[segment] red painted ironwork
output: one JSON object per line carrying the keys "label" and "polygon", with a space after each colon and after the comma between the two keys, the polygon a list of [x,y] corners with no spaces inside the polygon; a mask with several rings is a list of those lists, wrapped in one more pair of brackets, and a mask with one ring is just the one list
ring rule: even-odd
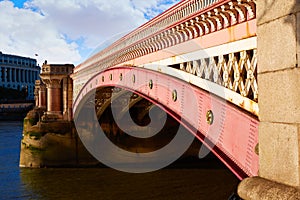
{"label": "red painted ironwork", "polygon": [[[134,92],[154,103],[161,106],[165,111],[177,120],[183,125],[212,151],[238,178],[242,179],[248,176],[256,176],[258,173],[258,157],[254,151],[255,146],[258,142],[258,121],[256,117],[244,112],[235,106],[201,89],[179,79],[157,72],[141,68],[124,66],[120,67],[110,68],[93,76],[84,86],[74,102],[73,113],[75,113],[81,99],[92,90],[101,87],[115,86]],[[122,80],[119,79],[121,74]]]}

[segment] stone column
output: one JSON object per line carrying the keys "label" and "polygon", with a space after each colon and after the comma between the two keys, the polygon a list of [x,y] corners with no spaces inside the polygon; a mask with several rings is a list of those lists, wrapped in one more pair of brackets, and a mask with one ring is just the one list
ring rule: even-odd
{"label": "stone column", "polygon": [[16,82],[16,68],[12,68],[12,82]]}
{"label": "stone column", "polygon": [[18,74],[19,76],[18,72],[19,74],[19,69],[17,68],[15,68],[15,79],[16,83],[19,83],[19,79]]}
{"label": "stone column", "polygon": [[27,70],[27,83],[31,82],[30,81],[30,70]]}
{"label": "stone column", "polygon": [[22,83],[20,82],[22,82],[21,79],[21,69],[18,69],[18,82]]}
{"label": "stone column", "polygon": [[8,69],[10,70],[10,75],[9,73],[10,79],[11,84],[13,81],[13,68]]}
{"label": "stone column", "polygon": [[43,82],[40,81],[39,89],[38,93],[39,91],[38,95],[39,95],[38,99],[39,97],[39,102],[38,107],[41,108],[46,109],[46,87],[43,83]]}
{"label": "stone column", "polygon": [[22,73],[23,75],[23,82],[26,83],[26,70],[24,69]]}
{"label": "stone column", "polygon": [[68,119],[69,121],[73,120],[73,108],[72,110],[73,102],[73,82],[72,78],[68,77],[68,91],[67,93],[68,97],[68,101],[67,105],[68,109]]}
{"label": "stone column", "polygon": [[26,69],[25,71],[26,83],[30,82],[29,81],[29,75],[28,77],[29,73],[28,75],[28,70]]}
{"label": "stone column", "polygon": [[62,112],[61,107],[61,80],[59,79],[50,79],[46,80],[42,80],[45,82],[47,89],[47,114],[50,115],[54,115],[61,116]]}
{"label": "stone column", "polygon": [[72,120],[72,104],[73,90],[73,86],[72,79],[68,76],[63,79],[63,115],[65,120]]}
{"label": "stone column", "polygon": [[63,114],[65,120],[67,118],[68,108],[68,104],[67,106],[68,102],[68,77],[66,77],[62,80],[63,84],[62,83],[63,87]]}
{"label": "stone column", "polygon": [[23,71],[25,70],[21,69],[20,70],[20,82],[23,83],[24,82],[23,75]]}
{"label": "stone column", "polygon": [[7,79],[8,84],[11,80],[10,79],[10,68],[6,68],[7,78]]}
{"label": "stone column", "polygon": [[[298,199],[300,196],[289,196],[291,188],[300,188],[300,91],[299,87],[300,83],[300,68],[298,67],[300,63],[300,45],[300,1],[296,0],[292,0],[288,1],[284,0],[259,0],[257,4],[258,67],[259,109],[259,117],[260,121],[259,132],[259,175],[262,179],[249,179],[241,183],[239,193],[243,199],[271,199],[266,197],[272,197],[272,199]],[[271,191],[266,191],[267,187]],[[296,193],[293,195],[300,195]]]}
{"label": "stone column", "polygon": [[28,83],[31,83],[32,82],[31,77],[31,70],[28,70]]}
{"label": "stone column", "polygon": [[12,68],[7,69],[9,70],[9,81],[11,84],[12,80]]}
{"label": "stone column", "polygon": [[35,107],[38,107],[39,105],[39,95],[40,85],[40,81],[38,80],[36,81],[35,82],[34,97],[35,103]]}
{"label": "stone column", "polygon": [[22,70],[22,75],[24,84],[26,82],[25,79],[25,70]]}
{"label": "stone column", "polygon": [[28,83],[28,70],[25,70],[25,83]]}
{"label": "stone column", "polygon": [[4,67],[4,83],[8,82],[7,81],[7,69],[8,68]]}
{"label": "stone column", "polygon": [[47,90],[47,116],[45,116],[45,119],[61,119],[68,120],[69,110],[68,104],[69,100],[68,90],[69,84],[68,79],[69,75],[72,71],[74,66],[72,65],[53,65],[49,64],[45,61],[42,67],[42,72],[40,75],[42,81],[46,84]]}

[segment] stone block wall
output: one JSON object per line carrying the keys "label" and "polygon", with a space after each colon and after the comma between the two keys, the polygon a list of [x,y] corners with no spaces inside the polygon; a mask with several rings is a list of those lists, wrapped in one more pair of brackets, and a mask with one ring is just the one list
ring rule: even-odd
{"label": "stone block wall", "polygon": [[258,61],[259,113],[260,124],[259,131],[259,154],[260,160],[259,175],[264,178],[277,182],[296,187],[300,187],[300,94],[300,71],[299,64],[300,26],[300,0],[257,0],[257,13]]}

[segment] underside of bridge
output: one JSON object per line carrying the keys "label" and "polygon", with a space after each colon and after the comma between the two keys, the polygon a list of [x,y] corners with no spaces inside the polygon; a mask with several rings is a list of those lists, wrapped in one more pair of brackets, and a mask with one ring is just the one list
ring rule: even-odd
{"label": "underside of bridge", "polygon": [[[95,107],[100,125],[107,137],[116,145],[131,152],[144,153],[155,151],[162,148],[172,140],[178,130],[180,124],[156,105],[141,97],[128,91],[123,90],[116,88],[109,87],[107,88],[99,88],[96,93],[95,103]],[[151,132],[159,132],[154,135]],[[161,131],[156,129],[161,127]],[[133,136],[135,133],[138,137]],[[117,95],[117,99],[113,97]],[[149,114],[151,111],[151,119]]]}
{"label": "underside of bridge", "polygon": [[[164,166],[169,165],[181,156],[191,144],[195,137],[204,144],[240,179],[258,174],[258,156],[253,152],[257,141],[257,121],[254,116],[241,110],[236,106],[224,100],[217,96],[177,78],[150,70],[124,66],[107,70],[95,75],[90,81],[86,83],[74,104],[75,108],[74,120],[80,137],[87,148],[99,161],[107,160],[109,166],[112,161],[116,164],[127,162],[136,163],[141,162],[139,167],[143,168],[144,164],[140,158],[147,160],[152,163],[165,161]],[[204,158],[208,153],[208,149],[202,149],[199,154]],[[160,135],[167,136],[161,140]],[[146,148],[137,148],[138,145],[143,146]],[[111,155],[103,153],[112,151]],[[132,153],[139,153],[138,157]],[[145,142],[151,145],[145,146]],[[189,131],[187,135],[185,128]],[[128,138],[128,134],[133,137]],[[162,148],[163,153],[159,153]],[[150,171],[146,169],[142,172]],[[119,147],[127,148],[125,150]],[[99,125],[99,118],[101,127]]]}
{"label": "underside of bridge", "polygon": [[[99,123],[86,125],[94,130],[99,124],[104,135],[108,138],[111,143],[122,150],[136,154],[142,154],[154,152],[158,152],[167,145],[171,143],[179,132],[189,138],[190,145],[185,147],[178,158],[179,164],[183,164],[202,165],[210,165],[211,168],[218,167],[226,167],[210,150],[207,146],[202,143],[199,139],[195,138],[191,132],[180,124],[181,116],[172,117],[176,113],[169,114],[171,111],[166,107],[154,103],[154,102],[128,90],[111,86],[109,87],[101,87],[96,89],[95,94],[86,99],[85,103],[82,108],[86,112],[92,115],[85,115],[87,122],[93,122],[97,121]],[[199,151],[206,152],[205,156],[199,157]],[[170,150],[170,158],[172,151],[183,150],[180,148]],[[156,156],[160,157],[159,152]],[[85,140],[84,137],[80,139]],[[109,149],[104,150],[109,151]]]}

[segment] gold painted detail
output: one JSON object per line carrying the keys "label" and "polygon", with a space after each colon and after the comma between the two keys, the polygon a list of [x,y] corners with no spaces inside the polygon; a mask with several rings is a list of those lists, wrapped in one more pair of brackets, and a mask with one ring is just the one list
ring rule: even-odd
{"label": "gold painted detail", "polygon": [[213,110],[209,110],[208,112],[207,110],[206,116],[206,120],[209,125],[212,125],[214,121],[214,115],[212,111]]}

